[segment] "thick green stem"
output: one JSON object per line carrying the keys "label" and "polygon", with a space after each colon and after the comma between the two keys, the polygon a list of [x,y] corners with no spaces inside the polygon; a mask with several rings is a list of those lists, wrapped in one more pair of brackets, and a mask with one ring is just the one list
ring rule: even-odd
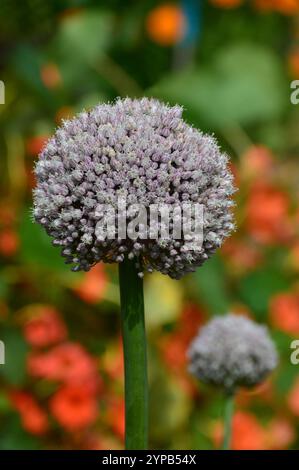
{"label": "thick green stem", "polygon": [[223,450],[227,450],[230,449],[232,433],[232,423],[234,408],[234,394],[232,393],[226,395],[225,403],[224,408],[224,433],[223,446]]}
{"label": "thick green stem", "polygon": [[126,259],[119,264],[119,276],[121,307],[122,329],[124,355],[125,373],[125,425],[126,429],[125,433],[126,449],[128,450],[147,449],[148,427],[148,394],[147,371],[146,344],[144,314],[143,281],[137,274],[135,262]]}

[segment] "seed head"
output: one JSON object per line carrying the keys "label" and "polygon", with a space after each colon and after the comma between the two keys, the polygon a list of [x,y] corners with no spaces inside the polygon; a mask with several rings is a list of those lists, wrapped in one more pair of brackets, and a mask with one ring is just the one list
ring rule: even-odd
{"label": "seed head", "polygon": [[[72,270],[88,270],[97,262],[122,262],[125,256],[135,260],[140,272],[157,270],[174,278],[179,278],[188,272],[193,271],[211,256],[233,229],[232,215],[230,209],[232,205],[231,196],[234,191],[231,174],[228,168],[227,156],[220,151],[215,139],[187,125],[182,119],[182,108],[178,106],[171,107],[153,99],[127,99],[118,99],[114,104],[100,104],[88,112],[83,112],[73,119],[64,122],[47,144],[40,156],[35,169],[37,184],[34,194],[34,217],[53,239],[53,244],[62,248],[61,253],[66,262],[73,265]],[[201,249],[192,251],[186,249],[188,237],[160,239],[145,236],[134,239],[128,236],[111,238],[97,234],[97,225],[102,216],[99,207],[108,205],[117,211],[119,199],[125,198],[127,205],[139,204],[148,208],[154,204],[167,204],[170,208],[180,206],[185,202],[200,204],[204,207],[203,240]],[[134,214],[128,212],[126,222],[132,220]]]}
{"label": "seed head", "polygon": [[278,359],[276,350],[266,327],[258,324],[247,318],[232,314],[214,318],[205,326],[201,329],[198,335],[191,344],[188,353],[190,372],[204,382],[223,387],[230,392],[240,386],[250,387],[260,383],[276,367]]}

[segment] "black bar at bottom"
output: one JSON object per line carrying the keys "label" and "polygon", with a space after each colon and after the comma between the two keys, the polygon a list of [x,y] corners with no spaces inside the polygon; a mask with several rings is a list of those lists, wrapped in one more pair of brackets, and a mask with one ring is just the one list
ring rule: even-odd
{"label": "black bar at bottom", "polygon": [[5,470],[5,465],[14,464],[29,465],[32,467],[46,464],[48,466],[62,464],[70,464],[81,465],[85,467],[95,465],[103,468],[119,466],[125,468],[130,468],[134,469],[146,465],[150,465],[154,467],[158,465],[170,466],[174,467],[181,465],[190,468],[195,468],[195,466],[213,463],[225,464],[239,467],[242,463],[255,464],[281,463],[285,465],[289,462],[293,462],[297,463],[299,458],[299,451],[195,451],[193,450],[169,451],[83,451],[43,450],[37,451],[14,451],[4,450],[0,452],[0,459],[1,465]]}

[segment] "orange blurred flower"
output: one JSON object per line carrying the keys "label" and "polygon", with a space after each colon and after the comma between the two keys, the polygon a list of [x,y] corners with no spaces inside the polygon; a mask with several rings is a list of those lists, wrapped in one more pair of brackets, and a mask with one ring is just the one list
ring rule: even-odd
{"label": "orange blurred flower", "polygon": [[174,331],[162,337],[159,342],[159,347],[163,358],[169,370],[173,372],[178,383],[185,392],[190,396],[197,392],[197,388],[187,370],[187,351],[191,341],[198,331],[200,327],[204,322],[205,316],[198,306],[192,303],[187,303],[183,309]]}
{"label": "orange blurred flower", "polygon": [[161,351],[165,361],[169,368],[177,372],[180,368],[185,371],[187,362],[186,354],[191,340],[197,334],[199,327],[204,323],[204,315],[197,305],[189,303],[183,309],[175,330],[171,333],[162,337],[160,344]]}
{"label": "orange blurred flower", "polygon": [[30,313],[31,317],[25,322],[24,329],[24,336],[28,343],[35,347],[45,347],[66,339],[67,333],[66,327],[61,318],[57,310],[51,306],[43,305],[30,307]]}
{"label": "orange blurred flower", "polygon": [[288,406],[291,411],[295,416],[299,417],[299,379],[297,379],[291,389],[289,393],[287,398],[287,402]]}
{"label": "orange blurred flower", "polygon": [[297,48],[294,50],[290,52],[288,59],[288,67],[291,75],[295,78],[299,78],[299,49]]}
{"label": "orange blurred flower", "polygon": [[105,272],[103,263],[97,263],[91,270],[85,274],[83,278],[76,286],[74,290],[79,297],[85,302],[93,304],[99,302],[103,297],[105,291],[107,287],[107,276]]}
{"label": "orange blurred flower", "polygon": [[36,401],[29,393],[21,391],[13,391],[9,393],[9,398],[13,407],[20,413],[21,418],[21,422],[25,430],[33,434],[40,435],[45,433],[48,429],[48,419],[46,414],[39,405]]}
{"label": "orange blurred flower", "polygon": [[288,217],[289,205],[289,201],[287,195],[280,190],[267,184],[257,183],[252,188],[247,202],[246,213],[246,224],[249,234],[260,243],[267,244],[284,241],[289,238],[292,232],[290,222]]}
{"label": "orange blurred flower", "polygon": [[58,66],[54,63],[47,63],[42,66],[40,72],[42,81],[46,87],[50,89],[55,88],[59,85],[61,84],[62,80],[60,72]]}
{"label": "orange blurred flower", "polygon": [[233,8],[239,7],[243,2],[243,0],[210,0],[210,3],[217,7],[226,8],[228,9]]}
{"label": "orange blurred flower", "polygon": [[151,10],[146,19],[146,29],[149,36],[153,41],[163,46],[170,46],[180,41],[184,36],[186,28],[186,20],[184,15],[182,9],[175,5],[171,4],[164,4],[158,6],[152,10]]}
{"label": "orange blurred flower", "polygon": [[125,434],[125,409],[124,400],[120,397],[114,397],[108,401],[107,406],[107,416],[106,414],[107,421],[116,435],[123,441]]}
{"label": "orange blurred flower", "polygon": [[241,274],[245,272],[258,266],[262,259],[262,255],[256,246],[252,245],[241,240],[238,240],[231,236],[223,245],[222,254],[226,257],[232,268],[236,273]]}
{"label": "orange blurred flower", "polygon": [[244,388],[240,390],[236,397],[237,405],[243,408],[248,406],[253,401],[262,401],[265,403],[273,403],[274,393],[273,382],[270,377],[260,384],[252,388],[248,389]]}
{"label": "orange blurred flower", "polygon": [[35,353],[28,356],[28,370],[31,375],[37,377],[44,378],[70,384],[84,384],[86,389],[92,391],[98,388],[100,384],[95,360],[86,351],[80,344],[74,343],[67,343],[54,347],[51,351],[44,353]]}
{"label": "orange blurred flower", "polygon": [[295,14],[299,12],[299,1],[297,0],[276,0],[276,10],[284,14]]}
{"label": "orange blurred flower", "polygon": [[16,232],[13,228],[6,228],[0,231],[0,254],[3,256],[8,257],[12,256],[17,252],[19,245],[19,240],[18,236]]}
{"label": "orange blurred flower", "polygon": [[298,12],[299,10],[299,1],[297,0],[255,0],[254,3],[256,7],[260,10],[265,11],[271,11],[271,10],[279,12],[285,14],[294,14]]}
{"label": "orange blurred flower", "polygon": [[275,450],[281,450],[286,449],[292,444],[295,439],[296,435],[294,427],[288,420],[283,417],[279,417],[272,420],[267,426],[267,436],[269,444],[269,448]]}
{"label": "orange blurred flower", "polygon": [[270,150],[266,147],[262,145],[255,145],[251,147],[241,156],[240,171],[243,177],[250,179],[260,177],[265,179],[265,174],[269,174],[269,172],[273,166],[273,156]]}
{"label": "orange blurred flower", "polygon": [[289,334],[294,335],[299,334],[299,295],[292,293],[280,293],[272,298],[270,305],[270,319],[273,325],[277,328]]}
{"label": "orange blurred flower", "polygon": [[42,150],[45,145],[49,139],[49,135],[40,135],[29,138],[26,143],[26,150],[29,155],[33,156],[37,156]]}
{"label": "orange blurred flower", "polygon": [[[260,450],[267,449],[266,432],[254,415],[248,412],[242,411],[237,411],[233,418],[231,450]],[[212,432],[214,441],[217,448],[221,445],[223,438],[223,425],[220,423],[216,423],[213,428]]]}
{"label": "orange blurred flower", "polygon": [[174,371],[185,368],[187,361],[186,357],[187,347],[186,343],[179,333],[175,333],[167,336],[161,340],[161,349],[163,356],[164,360],[168,367]]}
{"label": "orange blurred flower", "polygon": [[108,436],[101,434],[98,433],[94,434],[90,433],[85,439],[83,448],[86,450],[122,450],[123,448],[122,444],[120,442],[116,437],[112,436]]}
{"label": "orange blurred flower", "polygon": [[50,410],[53,415],[60,424],[62,426],[67,430],[71,432],[74,431],[81,430],[91,425],[96,420],[98,411],[96,398],[85,389],[87,388],[83,385],[81,386],[66,386],[57,391],[50,400],[49,405]]}
{"label": "orange blurred flower", "polygon": [[198,330],[203,324],[205,320],[205,316],[203,311],[199,307],[199,306],[193,303],[189,302],[184,305],[182,312],[178,320],[177,330],[181,335],[184,339],[185,343],[189,345],[189,343],[193,338],[198,331]]}

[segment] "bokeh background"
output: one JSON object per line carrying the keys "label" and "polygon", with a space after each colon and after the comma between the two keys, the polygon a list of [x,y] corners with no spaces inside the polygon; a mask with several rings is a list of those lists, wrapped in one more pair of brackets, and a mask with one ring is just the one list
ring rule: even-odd
{"label": "bokeh background", "polygon": [[280,352],[280,365],[269,381],[254,390],[239,393],[233,427],[233,449],[286,449],[299,447],[299,367],[290,363],[290,342],[299,337],[299,167],[299,107],[290,104],[290,82],[299,77],[299,0],[191,0],[167,2],[148,0],[22,0],[0,0],[0,79],[5,82],[6,102],[0,108],[0,339],[6,343],[6,365],[0,365],[0,449],[122,449],[124,433],[123,368],[120,332],[117,270],[115,266],[98,265],[88,273],[71,273],[40,227],[32,223],[31,213],[34,163],[44,143],[61,121],[90,106],[122,96],[152,96],[185,106],[184,117],[195,126],[215,134],[223,147],[232,157],[232,167],[239,190],[236,196],[237,231],[217,254],[195,273],[178,282],[157,273],[145,278],[147,331],[149,343],[150,405],[150,447],[167,449],[216,449],[221,439],[222,394],[194,381],[186,370],[186,348],[199,328],[213,315],[233,311],[267,324]]}

